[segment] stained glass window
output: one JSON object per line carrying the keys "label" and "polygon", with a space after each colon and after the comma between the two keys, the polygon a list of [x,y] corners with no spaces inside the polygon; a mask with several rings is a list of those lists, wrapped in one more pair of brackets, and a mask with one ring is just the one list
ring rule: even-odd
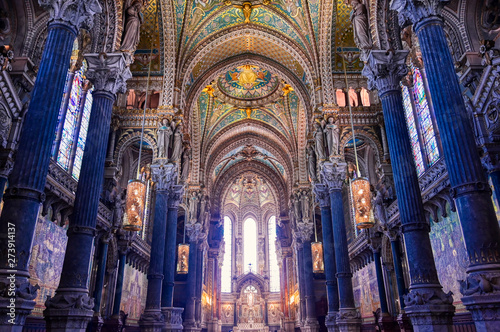
{"label": "stained glass window", "polygon": [[269,220],[268,227],[269,261],[269,266],[270,288],[270,292],[280,292],[280,280],[278,260],[277,258],[275,241],[276,243],[276,217],[272,216]]}
{"label": "stained glass window", "polygon": [[221,292],[231,292],[231,281],[232,275],[231,277],[232,251],[232,223],[229,217],[225,216],[224,219],[224,253],[223,263],[221,269]]}
{"label": "stained glass window", "polygon": [[439,152],[437,145],[429,107],[425,92],[423,79],[419,69],[412,65],[413,81],[414,81],[413,96],[415,101],[416,111],[422,134],[424,146],[428,161],[429,167],[439,159]]}
{"label": "stained glass window", "polygon": [[59,151],[53,151],[57,162],[62,168],[71,173],[74,178],[78,180],[80,172],[88,129],[90,114],[93,100],[92,95],[93,88],[86,92],[84,91],[85,73],[87,69],[87,63],[84,61],[80,69],[76,71],[71,85],[67,84],[64,93],[58,122],[63,121],[62,131],[60,137]]}
{"label": "stained glass window", "polygon": [[413,152],[413,153],[418,176],[423,173],[425,169],[425,166],[423,162],[423,158],[420,146],[419,138],[417,128],[417,124],[414,116],[409,89],[405,86],[401,84],[406,120]]}
{"label": "stained glass window", "polygon": [[256,274],[257,268],[257,233],[256,222],[253,218],[249,218],[244,221],[243,238],[243,249],[244,273],[252,272]]}

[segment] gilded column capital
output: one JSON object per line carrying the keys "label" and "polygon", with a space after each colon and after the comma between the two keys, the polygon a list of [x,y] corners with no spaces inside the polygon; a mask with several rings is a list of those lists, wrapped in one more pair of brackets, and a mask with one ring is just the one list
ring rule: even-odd
{"label": "gilded column capital", "polygon": [[126,81],[133,76],[132,75],[124,57],[122,53],[113,53],[109,54],[103,53],[97,54],[96,52],[85,56],[89,66],[86,76],[93,83],[96,92],[107,92],[116,96],[116,93],[126,93]]}
{"label": "gilded column capital", "polygon": [[399,21],[401,28],[409,25],[418,23],[424,19],[432,17],[436,17],[440,16],[443,7],[451,1],[449,0],[392,0],[390,5],[390,9],[397,11]]}
{"label": "gilded column capital", "polygon": [[367,61],[363,69],[362,74],[368,78],[368,86],[370,90],[377,89],[380,96],[392,91],[399,91],[401,79],[407,74],[408,70],[406,64],[406,58],[408,54],[407,50],[395,51],[390,50],[386,51],[382,51],[374,50],[369,53]]}
{"label": "gilded column capital", "polygon": [[38,0],[39,5],[44,9],[48,11],[50,16],[49,23],[60,23],[71,26],[75,31],[75,32],[82,28],[88,30],[92,29],[94,22],[94,15],[102,13],[102,8],[98,0]]}

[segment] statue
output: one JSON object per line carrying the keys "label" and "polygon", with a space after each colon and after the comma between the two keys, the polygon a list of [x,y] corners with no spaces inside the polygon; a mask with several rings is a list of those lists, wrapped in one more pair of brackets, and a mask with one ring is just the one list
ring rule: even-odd
{"label": "statue", "polygon": [[188,146],[186,149],[185,147],[182,157],[182,163],[180,180],[183,182],[187,180],[189,175],[190,162],[191,158],[191,150]]}
{"label": "statue", "polygon": [[134,52],[139,42],[140,36],[140,27],[143,22],[141,11],[142,5],[142,1],[136,0],[126,9],[125,14],[125,24],[123,36],[121,44],[120,50],[125,51]]}
{"label": "statue", "polygon": [[177,126],[173,135],[173,150],[172,154],[171,159],[172,162],[176,162],[180,159],[182,152],[183,143],[182,142],[183,136],[182,131],[182,127],[183,129],[182,123],[179,123]]}
{"label": "statue", "polygon": [[293,195],[291,198],[293,200],[294,214],[296,222],[300,222],[302,219],[301,210],[300,203],[301,205],[299,194],[295,194],[295,198]]}
{"label": "statue", "polygon": [[383,201],[383,195],[380,191],[376,190],[376,195],[373,201],[374,211],[376,219],[383,225],[387,223],[387,217],[385,207]]}
{"label": "statue", "polygon": [[320,161],[326,159],[324,147],[324,132],[322,127],[320,123],[316,122],[315,122],[314,126],[315,126],[314,136],[316,147],[316,151],[317,157]]}
{"label": "statue", "polygon": [[316,172],[317,162],[316,155],[314,149],[314,147],[310,144],[307,149],[307,162],[308,170],[310,178],[313,182],[317,181],[317,176]]}
{"label": "statue", "polygon": [[351,0],[351,5],[353,8],[350,18],[352,23],[355,42],[359,49],[363,50],[372,49],[372,43],[370,40],[369,33],[368,16],[366,6],[359,1],[361,0]]}
{"label": "statue", "polygon": [[301,203],[302,213],[303,222],[306,222],[310,220],[310,207],[309,196],[307,191],[302,191],[302,194],[300,199]]}
{"label": "statue", "polygon": [[158,158],[167,158],[171,135],[172,135],[172,128],[170,127],[167,119],[162,119],[161,122],[158,127],[157,132],[158,154]]}
{"label": "statue", "polygon": [[328,124],[326,126],[326,132],[328,151],[329,155],[338,155],[339,133],[338,127],[334,122],[334,118],[329,116],[328,120]]}
{"label": "statue", "polygon": [[190,222],[195,223],[198,221],[198,217],[199,197],[199,193],[195,191],[193,191],[190,199],[189,208]]}
{"label": "statue", "polygon": [[113,226],[118,227],[122,224],[123,215],[125,210],[126,198],[126,191],[124,190],[116,196],[114,201],[113,220]]}

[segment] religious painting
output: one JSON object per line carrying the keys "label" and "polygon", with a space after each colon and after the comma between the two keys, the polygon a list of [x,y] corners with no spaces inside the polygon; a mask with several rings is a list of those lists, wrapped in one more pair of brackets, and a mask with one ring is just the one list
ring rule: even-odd
{"label": "religious painting", "polygon": [[266,70],[253,65],[248,64],[233,69],[226,72],[224,76],[220,77],[218,81],[218,85],[221,91],[235,98],[250,99],[259,98],[265,96],[274,91],[278,87],[279,83],[278,77]]}
{"label": "religious painting", "polygon": [[134,323],[137,323],[145,307],[147,291],[147,285],[148,283],[146,274],[139,271],[128,264],[125,265],[123,288],[122,291],[122,299],[120,309],[121,310],[128,314],[128,320]]}
{"label": "religious painting", "polygon": [[268,306],[268,321],[269,325],[278,325],[280,324],[281,310],[280,311],[281,304],[280,302],[276,302],[274,303],[269,303]]}
{"label": "religious painting", "polygon": [[430,238],[435,262],[438,276],[444,292],[452,291],[454,295],[454,304],[458,312],[466,310],[461,302],[460,281],[466,279],[466,269],[468,265],[467,254],[463,237],[461,226],[456,212],[451,211],[449,204],[446,204],[446,217],[442,217],[440,211],[438,211],[438,218],[437,222],[431,221],[431,227]]}
{"label": "religious painting", "polygon": [[36,225],[30,261],[29,266],[30,280],[33,285],[37,284],[40,286],[35,301],[35,307],[32,312],[32,316],[43,317],[43,311],[45,308],[45,302],[48,296],[54,296],[56,290],[59,284],[65,253],[68,238],[65,229],[46,219],[38,218]]}
{"label": "religious painting", "polygon": [[234,324],[234,308],[232,304],[222,304],[222,314],[221,316],[222,324]]}
{"label": "religious painting", "polygon": [[378,287],[374,263],[373,262],[353,273],[353,284],[356,306],[359,310],[362,318],[373,318],[373,312],[377,310],[380,306],[380,299],[378,291]]}

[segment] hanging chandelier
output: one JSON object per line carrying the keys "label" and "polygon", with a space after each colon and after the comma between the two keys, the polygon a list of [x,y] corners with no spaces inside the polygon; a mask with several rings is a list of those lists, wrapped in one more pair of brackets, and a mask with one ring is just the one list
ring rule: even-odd
{"label": "hanging chandelier", "polygon": [[186,220],[187,218],[185,216],[184,222],[183,239],[183,243],[179,243],[178,246],[177,272],[179,274],[188,274],[189,268],[189,253],[190,247],[188,243],[185,243],[186,231]]}
{"label": "hanging chandelier", "polygon": [[[375,222],[371,212],[371,200],[370,183],[367,178],[361,176],[359,169],[356,140],[350,98],[347,98],[347,102],[349,110],[351,126],[353,146],[355,158],[356,168],[355,172],[356,178],[351,181],[350,186],[354,210],[354,216],[356,227],[359,229],[364,229],[374,227]],[[347,94],[349,93],[345,59],[342,55],[345,83]]]}
{"label": "hanging chandelier", "polygon": [[315,236],[315,242],[312,242],[311,245],[312,260],[313,268],[313,273],[324,273],[324,264],[323,247],[322,242],[319,242],[317,238],[317,233],[315,220],[316,210],[316,206],[314,198],[313,200],[313,224]]}
{"label": "hanging chandelier", "polygon": [[[148,70],[148,75],[146,87],[146,92],[142,120],[142,124],[140,140],[136,179],[129,180],[127,187],[126,194],[125,213],[122,228],[128,231],[141,231],[144,223],[144,214],[146,202],[146,195],[147,187],[146,182],[141,177],[140,168],[141,170],[141,161],[143,146],[144,131],[146,114],[146,110],[149,94],[149,89],[153,48],[153,40],[151,41],[150,60]],[[155,28],[157,22],[156,13],[155,15]]]}

